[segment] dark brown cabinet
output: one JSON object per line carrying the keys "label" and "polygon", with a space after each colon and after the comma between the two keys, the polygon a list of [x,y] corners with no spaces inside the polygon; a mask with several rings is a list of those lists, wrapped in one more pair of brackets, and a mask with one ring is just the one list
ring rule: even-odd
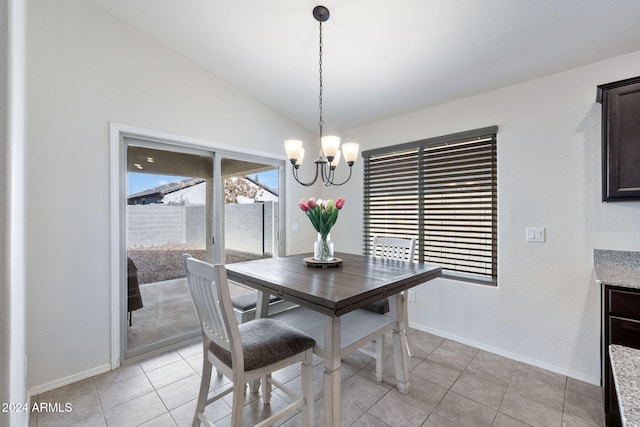
{"label": "dark brown cabinet", "polygon": [[621,427],[621,422],[619,408],[611,366],[608,348],[610,344],[617,344],[640,349],[640,289],[603,285],[603,340],[602,345],[603,377],[605,397],[605,405],[606,425],[610,427]]}
{"label": "dark brown cabinet", "polygon": [[640,200],[640,76],[622,81],[599,85],[597,91],[597,101],[602,104],[602,162],[603,202]]}

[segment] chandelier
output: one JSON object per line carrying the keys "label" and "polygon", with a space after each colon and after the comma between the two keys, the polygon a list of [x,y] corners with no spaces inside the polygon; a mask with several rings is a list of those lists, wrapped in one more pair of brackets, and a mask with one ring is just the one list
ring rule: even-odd
{"label": "chandelier", "polygon": [[[314,162],[316,166],[315,176],[311,182],[301,182],[298,175],[298,171],[303,161],[305,151],[302,140],[285,140],[285,147],[287,156],[292,165],[292,171],[294,179],[303,186],[312,186],[317,180],[320,177],[325,186],[338,185],[342,185],[349,181],[352,173],[352,168],[358,155],[359,147],[357,143],[351,142],[340,145],[340,138],[336,136],[323,136],[323,126],[324,126],[322,101],[323,101],[322,55],[323,51],[322,32],[322,23],[327,21],[330,15],[329,10],[323,6],[316,6],[313,10],[313,16],[319,23],[319,135],[321,146],[318,157]],[[335,170],[340,161],[342,155],[349,168],[349,176],[342,182],[335,182]]]}

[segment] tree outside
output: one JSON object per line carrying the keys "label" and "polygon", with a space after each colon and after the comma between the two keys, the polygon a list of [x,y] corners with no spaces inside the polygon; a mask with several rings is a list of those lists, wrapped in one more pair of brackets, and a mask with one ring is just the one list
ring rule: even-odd
{"label": "tree outside", "polygon": [[258,194],[260,187],[241,177],[232,177],[225,180],[225,204],[233,204],[238,203],[238,196],[243,196],[255,200]]}

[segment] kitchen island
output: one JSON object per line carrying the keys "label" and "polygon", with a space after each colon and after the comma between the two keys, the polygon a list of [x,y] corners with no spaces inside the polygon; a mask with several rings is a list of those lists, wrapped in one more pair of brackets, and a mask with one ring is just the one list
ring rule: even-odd
{"label": "kitchen island", "polygon": [[615,386],[619,403],[622,425],[626,427],[633,427],[640,426],[640,350],[618,345],[609,345],[609,351]]}

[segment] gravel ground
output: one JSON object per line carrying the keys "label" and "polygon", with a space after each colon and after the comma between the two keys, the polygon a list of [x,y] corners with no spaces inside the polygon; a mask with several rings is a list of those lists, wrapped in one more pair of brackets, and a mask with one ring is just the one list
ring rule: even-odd
{"label": "gravel ground", "polygon": [[[192,245],[181,243],[176,243],[159,246],[129,249],[128,254],[135,264],[138,270],[138,278],[139,284],[152,283],[183,277],[185,277],[184,262],[181,254],[188,253],[197,259],[204,259],[205,255],[205,250]],[[258,257],[242,254],[227,253],[225,262],[226,264],[244,261],[257,258]]]}

